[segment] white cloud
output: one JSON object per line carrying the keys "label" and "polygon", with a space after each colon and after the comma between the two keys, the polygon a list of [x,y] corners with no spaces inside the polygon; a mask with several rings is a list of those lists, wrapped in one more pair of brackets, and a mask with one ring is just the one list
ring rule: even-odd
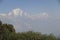
{"label": "white cloud", "polygon": [[12,11],[14,16],[19,16],[17,15],[22,16],[23,11],[19,8],[15,9]]}
{"label": "white cloud", "polygon": [[1,13],[0,16],[4,16],[3,17],[7,16],[7,14],[3,13]]}
{"label": "white cloud", "polygon": [[17,16],[15,17],[20,16],[22,16],[23,11],[19,8],[15,8],[17,9],[13,9],[11,12],[7,13],[0,13],[0,16],[5,17],[10,17],[11,18]]}
{"label": "white cloud", "polygon": [[39,19],[44,18],[48,18],[48,14],[46,13],[42,13],[40,14],[33,15],[27,16],[31,19]]}
{"label": "white cloud", "polygon": [[19,17],[17,16],[22,17],[20,16],[25,17],[32,19],[39,19],[44,18],[48,18],[48,14],[44,12],[45,13],[41,13],[33,15],[27,14],[27,13],[22,11],[20,8],[15,8],[17,9],[14,9],[10,12],[7,14],[6,13],[0,14],[0,16],[10,18]]}
{"label": "white cloud", "polygon": [[11,16],[13,14],[10,12],[9,11],[8,16]]}

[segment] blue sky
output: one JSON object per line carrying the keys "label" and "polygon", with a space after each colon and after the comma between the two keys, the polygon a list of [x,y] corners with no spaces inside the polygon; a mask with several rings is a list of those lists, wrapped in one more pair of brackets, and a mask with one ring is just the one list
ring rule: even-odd
{"label": "blue sky", "polygon": [[17,1],[13,0],[3,0],[1,4],[0,5],[0,10],[1,8],[0,12],[7,12],[15,8],[20,8],[24,11],[29,13],[33,13],[46,12],[50,13],[50,11],[52,15],[53,14],[55,13],[55,15],[57,11],[59,14],[60,6],[58,5],[58,1],[56,0],[15,0]]}
{"label": "blue sky", "polygon": [[3,22],[8,23],[9,23],[13,24],[17,32],[26,31],[27,31],[31,30],[40,32],[45,33],[51,33],[60,34],[60,30],[59,32],[60,28],[59,30],[60,26],[60,5],[58,1],[56,0],[3,0],[0,4],[0,18]]}

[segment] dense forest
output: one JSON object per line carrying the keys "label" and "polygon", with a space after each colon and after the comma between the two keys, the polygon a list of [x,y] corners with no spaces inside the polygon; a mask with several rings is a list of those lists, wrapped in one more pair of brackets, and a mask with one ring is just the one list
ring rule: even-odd
{"label": "dense forest", "polygon": [[13,25],[11,24],[3,24],[0,20],[0,40],[60,40],[60,38],[58,37],[56,37],[52,34],[46,35],[48,34],[43,34],[39,32],[35,32],[31,31],[25,32],[16,33],[16,32]]}

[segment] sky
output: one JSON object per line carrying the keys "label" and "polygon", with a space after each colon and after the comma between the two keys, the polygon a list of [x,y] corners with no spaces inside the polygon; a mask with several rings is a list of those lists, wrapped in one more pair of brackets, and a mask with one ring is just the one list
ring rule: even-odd
{"label": "sky", "polygon": [[4,24],[5,23],[13,24],[15,29],[16,29],[17,32],[32,31],[45,33],[48,34],[50,33],[59,34],[60,34],[60,30],[59,32],[60,28],[60,5],[58,1],[59,0],[2,0],[0,4],[0,18]]}

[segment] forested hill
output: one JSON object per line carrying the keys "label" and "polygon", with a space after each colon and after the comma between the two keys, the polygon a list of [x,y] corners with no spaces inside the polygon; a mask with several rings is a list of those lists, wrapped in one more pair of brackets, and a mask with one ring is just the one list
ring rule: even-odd
{"label": "forested hill", "polygon": [[52,34],[48,35],[46,34],[42,34],[39,32],[34,32],[30,31],[26,32],[16,33],[16,32],[13,25],[11,24],[5,24],[0,21],[0,40],[60,40],[60,38],[58,37],[56,37]]}

